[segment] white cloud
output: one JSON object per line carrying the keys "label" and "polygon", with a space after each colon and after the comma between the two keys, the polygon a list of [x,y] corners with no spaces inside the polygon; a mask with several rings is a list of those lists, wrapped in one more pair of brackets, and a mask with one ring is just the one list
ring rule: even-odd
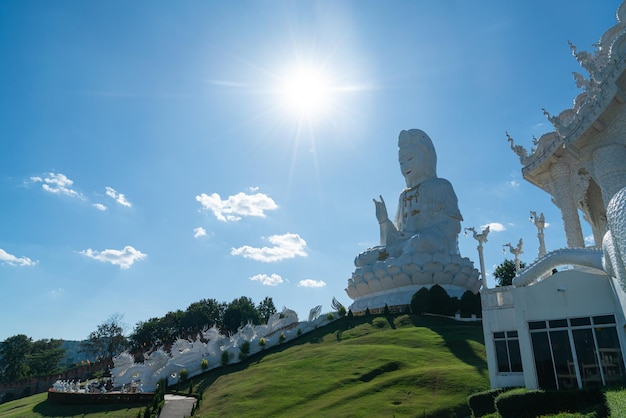
{"label": "white cloud", "polygon": [[595,240],[592,234],[588,236],[584,237],[584,241],[588,244],[592,246],[595,245]]}
{"label": "white cloud", "polygon": [[273,210],[278,207],[274,200],[262,193],[258,193],[249,195],[241,192],[233,196],[229,196],[226,200],[222,200],[219,194],[215,193],[208,195],[204,193],[200,195],[196,196],[196,200],[201,204],[204,210],[211,210],[218,220],[225,222],[230,221],[238,221],[244,216],[266,217],[264,211]]}
{"label": "white cloud", "polygon": [[103,204],[99,203],[96,203],[92,204],[92,206],[101,211],[105,211],[109,208]]}
{"label": "white cloud", "polygon": [[297,234],[288,233],[281,235],[272,235],[267,239],[274,247],[265,247],[259,248],[248,246],[244,246],[237,248],[231,248],[231,255],[240,255],[244,257],[263,262],[275,262],[300,256],[304,257],[308,255],[304,250],[306,246],[306,241]]}
{"label": "white cloud", "polygon": [[481,230],[486,228],[488,225],[490,229],[490,232],[501,232],[506,230],[506,228],[503,224],[496,222],[492,222],[481,226]]}
{"label": "white cloud", "polygon": [[201,227],[198,227],[193,230],[194,232],[194,238],[197,238],[208,235],[205,229]]}
{"label": "white cloud", "polygon": [[326,283],[325,282],[321,280],[318,281],[311,279],[300,280],[298,285],[299,287],[318,288],[325,287]]}
{"label": "white cloud", "polygon": [[249,278],[253,281],[258,281],[262,284],[266,286],[275,286],[279,284],[282,284],[284,281],[280,275],[276,274],[267,275],[265,274],[258,274]]}
{"label": "white cloud", "polygon": [[513,188],[516,188],[520,186],[520,183],[514,180],[512,180],[507,182],[507,185]]}
{"label": "white cloud", "polygon": [[34,261],[27,257],[17,257],[13,255],[8,253],[0,248],[0,261],[10,265],[17,266],[33,266],[37,264],[37,261]]}
{"label": "white cloud", "polygon": [[54,297],[58,297],[62,296],[65,292],[66,291],[62,288],[56,288],[58,289],[53,289],[50,293],[51,296]]}
{"label": "white cloud", "polygon": [[48,173],[44,178],[37,176],[31,177],[31,181],[36,182],[42,183],[42,189],[48,192],[56,194],[62,194],[75,197],[80,197],[80,194],[71,188],[74,182],[64,175],[60,173]]}
{"label": "white cloud", "polygon": [[120,266],[121,269],[128,269],[134,262],[139,261],[147,257],[147,255],[142,253],[131,246],[125,246],[122,250],[106,249],[102,252],[89,249],[79,252],[81,254],[99,261],[111,263],[111,264]]}
{"label": "white cloud", "polygon": [[121,193],[119,193],[114,189],[111,187],[105,186],[106,194],[123,206],[127,207],[131,207],[132,205],[127,199],[126,201],[125,195]]}

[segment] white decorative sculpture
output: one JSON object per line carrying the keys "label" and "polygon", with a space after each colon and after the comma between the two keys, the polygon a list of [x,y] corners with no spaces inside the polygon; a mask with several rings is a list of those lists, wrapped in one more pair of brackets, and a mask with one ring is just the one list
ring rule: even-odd
{"label": "white decorative sculpture", "polygon": [[[230,362],[240,362],[239,353],[244,342],[248,342],[250,347],[249,354],[253,354],[263,349],[281,343],[280,335],[286,336],[282,342],[291,340],[302,334],[313,330],[340,316],[334,314],[331,319],[328,315],[320,316],[309,322],[298,322],[297,312],[283,307],[282,312],[271,315],[267,324],[256,326],[248,324],[239,328],[238,332],[229,337],[222,334],[215,326],[202,332],[202,336],[193,341],[178,339],[172,346],[169,354],[162,348],[144,356],[144,363],[136,363],[133,356],[126,352],[120,354],[113,358],[114,366],[111,371],[114,388],[122,388],[126,385],[138,387],[138,390],[151,392],[155,390],[159,380],[164,378],[168,380],[168,384],[173,384],[178,382],[180,371],[186,369],[190,378],[205,371],[221,366],[221,356],[223,352],[229,352]],[[261,337],[265,341],[264,345],[259,344]],[[55,387],[61,387],[60,383],[56,382]]]}
{"label": "white decorative sculpture", "polygon": [[[472,231],[474,239],[478,241],[477,251],[478,250],[481,272],[481,277],[483,281],[483,287],[485,288],[487,287],[486,274],[484,262],[483,247],[483,243],[487,243],[487,237],[490,231],[490,226],[488,225],[481,233],[477,233],[474,227],[465,228],[466,231]],[[467,232],[464,233],[467,235]]]}
{"label": "white decorative sculpture", "polygon": [[[524,253],[523,252],[523,239],[520,238],[520,239],[516,247],[514,247],[509,243],[503,245],[503,247],[507,247],[508,246],[511,253],[512,254],[513,254],[515,258],[515,262],[516,272],[519,272],[521,268],[520,267],[520,262],[519,255]],[[503,250],[503,254],[505,252],[504,248]]]}
{"label": "white decorative sculpture", "polygon": [[353,311],[396,305],[408,305],[411,297],[419,288],[436,284],[442,285],[460,297],[465,290],[478,291],[481,285],[478,272],[469,259],[460,257],[458,249],[458,235],[461,230],[462,217],[458,207],[457,197],[449,181],[437,177],[436,170],[437,156],[431,140],[425,132],[417,129],[400,132],[398,143],[400,168],[407,187],[400,194],[397,212],[393,222],[389,218],[386,205],[381,195],[380,201],[374,200],[376,217],[380,226],[380,245],[369,249],[358,255],[355,260],[356,269],[348,282],[347,294],[356,301],[350,306]]}
{"label": "white decorative sculpture", "polygon": [[538,232],[537,237],[538,235],[539,243],[538,258],[539,258],[546,254],[546,250],[544,237],[545,219],[543,212],[538,217],[536,211],[530,211],[530,218],[531,222],[533,222],[536,227]]}

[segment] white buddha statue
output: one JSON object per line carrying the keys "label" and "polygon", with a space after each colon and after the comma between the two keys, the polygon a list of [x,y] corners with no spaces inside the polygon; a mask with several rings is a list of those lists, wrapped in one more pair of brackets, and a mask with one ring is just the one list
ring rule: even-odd
{"label": "white buddha statue", "polygon": [[393,222],[389,219],[385,203],[381,195],[380,201],[374,200],[377,218],[380,225],[380,246],[368,250],[358,255],[355,261],[357,267],[392,258],[405,254],[424,253],[432,254],[442,252],[451,255],[459,253],[457,239],[461,229],[462,216],[458,208],[457,198],[450,182],[437,176],[436,171],[437,156],[431,140],[425,132],[417,129],[400,132],[398,143],[400,168],[406,182],[406,188],[400,194],[397,213]]}

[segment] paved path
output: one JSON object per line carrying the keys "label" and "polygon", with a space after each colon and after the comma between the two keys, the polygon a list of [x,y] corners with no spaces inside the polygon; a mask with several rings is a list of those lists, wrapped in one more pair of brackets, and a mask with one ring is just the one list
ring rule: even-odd
{"label": "paved path", "polygon": [[196,398],[169,394],[165,394],[165,403],[158,418],[180,418],[189,417],[196,402]]}

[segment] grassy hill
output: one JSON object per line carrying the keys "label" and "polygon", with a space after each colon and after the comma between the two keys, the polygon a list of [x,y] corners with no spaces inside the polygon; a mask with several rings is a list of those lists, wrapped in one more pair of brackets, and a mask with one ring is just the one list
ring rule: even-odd
{"label": "grassy hill", "polygon": [[440,318],[402,315],[362,317],[340,320],[246,362],[210,372],[195,379],[194,386],[204,394],[198,416],[287,416],[291,417],[306,416],[468,416],[467,395],[487,389],[489,384],[481,324],[466,324]]}
{"label": "grassy hill", "polygon": [[[467,324],[441,318],[400,315],[343,318],[293,341],[257,354],[242,362],[208,372],[192,379],[193,390],[202,392],[203,398],[197,416],[207,417],[238,416],[254,417],[349,416],[470,416],[466,396],[489,388],[489,383],[481,324]],[[45,416],[136,417],[138,408],[99,409],[79,412],[68,407],[49,405],[40,394],[32,397],[0,405],[0,417],[24,416],[41,417]],[[180,390],[186,390],[188,386],[184,383]],[[18,409],[14,402],[22,402]]]}

